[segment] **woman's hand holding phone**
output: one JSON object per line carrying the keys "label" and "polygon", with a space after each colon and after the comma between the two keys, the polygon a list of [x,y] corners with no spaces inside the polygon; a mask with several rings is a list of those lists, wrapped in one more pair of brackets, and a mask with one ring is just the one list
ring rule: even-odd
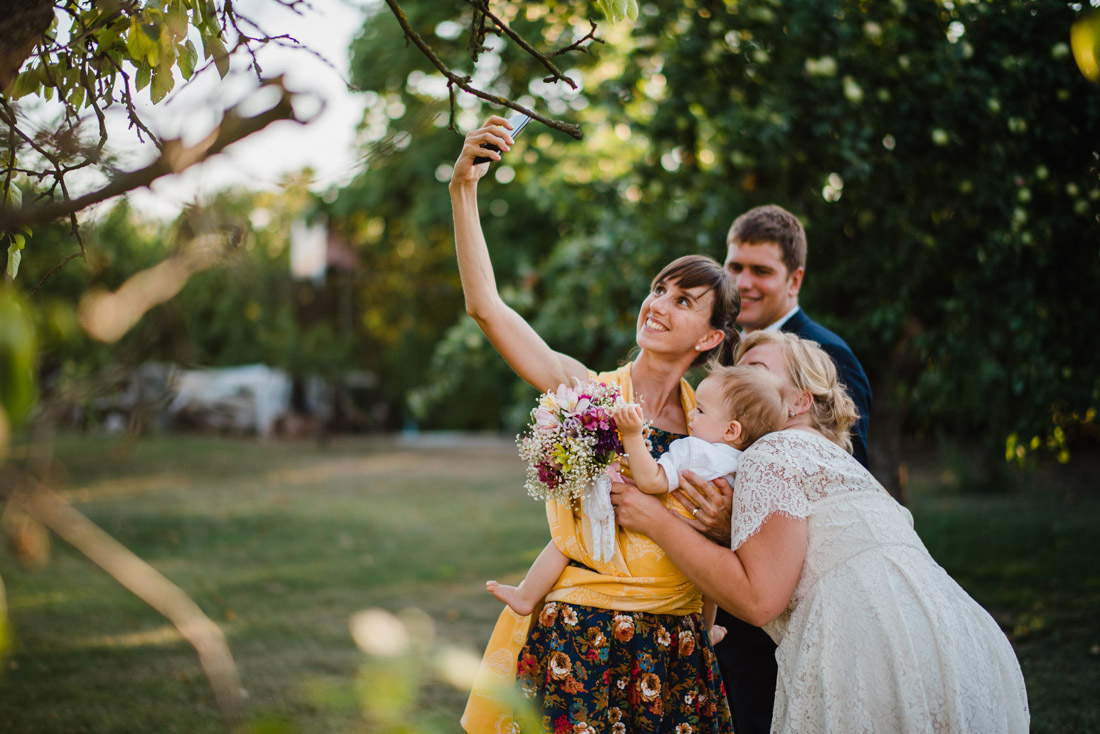
{"label": "woman's hand holding phone", "polygon": [[517,115],[509,119],[494,115],[489,118],[484,126],[466,133],[463,148],[452,172],[451,185],[470,183],[476,184],[488,171],[490,163],[501,160],[502,152],[508,151],[514,143],[515,136],[524,128],[531,118],[526,115]]}

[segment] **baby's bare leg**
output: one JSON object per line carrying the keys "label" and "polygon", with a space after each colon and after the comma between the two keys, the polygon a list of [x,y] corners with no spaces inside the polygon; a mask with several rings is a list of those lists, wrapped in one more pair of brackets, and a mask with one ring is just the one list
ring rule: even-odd
{"label": "baby's bare leg", "polygon": [[716,603],[705,595],[703,598],[703,615],[709,631],[710,640],[712,645],[718,644],[727,635],[727,628],[715,624],[717,607]]}
{"label": "baby's bare leg", "polygon": [[557,549],[552,540],[543,550],[530,568],[524,581],[518,586],[503,585],[492,579],[486,583],[487,590],[510,607],[515,612],[522,615],[530,614],[538,602],[543,599],[568,565],[569,559]]}

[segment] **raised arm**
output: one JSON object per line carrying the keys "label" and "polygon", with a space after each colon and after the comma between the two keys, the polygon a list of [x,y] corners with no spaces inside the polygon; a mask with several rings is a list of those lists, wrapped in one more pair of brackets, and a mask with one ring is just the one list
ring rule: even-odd
{"label": "raised arm", "polygon": [[641,406],[636,403],[629,403],[615,411],[613,416],[620,433],[627,456],[630,474],[638,487],[647,494],[663,494],[669,491],[667,478],[664,470],[652,456],[646,447],[643,435],[645,420]]}
{"label": "raised arm", "polygon": [[514,141],[505,129],[510,125],[505,118],[494,116],[489,118],[485,126],[467,133],[462,151],[455,165],[449,187],[454,215],[456,248],[467,313],[474,319],[496,349],[519,376],[541,391],[551,390],[563,383],[571,383],[573,378],[586,379],[588,369],[576,359],[553,350],[523,318],[500,298],[477,207],[477,183],[489,169],[490,163],[473,165],[474,158],[481,156],[501,161],[501,154],[481,147],[482,143],[493,143],[503,151],[508,151]]}

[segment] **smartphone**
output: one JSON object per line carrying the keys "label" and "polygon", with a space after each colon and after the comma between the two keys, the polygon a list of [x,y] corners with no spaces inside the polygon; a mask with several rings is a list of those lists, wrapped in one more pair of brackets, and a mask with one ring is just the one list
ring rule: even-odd
{"label": "smartphone", "polygon": [[[520,113],[509,118],[512,129],[508,131],[514,140],[531,120],[532,118],[528,115]],[[490,157],[479,156],[474,159],[473,165],[494,161]],[[493,151],[500,152],[499,146],[489,143],[485,143],[480,147]]]}

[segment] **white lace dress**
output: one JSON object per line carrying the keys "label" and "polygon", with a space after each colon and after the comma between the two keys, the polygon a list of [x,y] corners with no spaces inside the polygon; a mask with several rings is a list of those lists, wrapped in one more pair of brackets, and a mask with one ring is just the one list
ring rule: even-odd
{"label": "white lace dress", "polygon": [[742,455],[735,485],[732,548],[739,548],[773,513],[808,519],[808,547],[800,579],[787,610],[764,628],[777,644],[778,675],[772,732],[807,734],[833,732],[840,734],[928,733],[1021,734],[1030,729],[1025,685],[1013,649],[995,621],[933,560],[913,528],[912,515],[882,489],[870,473],[834,443],[808,431],[786,430],[763,437]]}

